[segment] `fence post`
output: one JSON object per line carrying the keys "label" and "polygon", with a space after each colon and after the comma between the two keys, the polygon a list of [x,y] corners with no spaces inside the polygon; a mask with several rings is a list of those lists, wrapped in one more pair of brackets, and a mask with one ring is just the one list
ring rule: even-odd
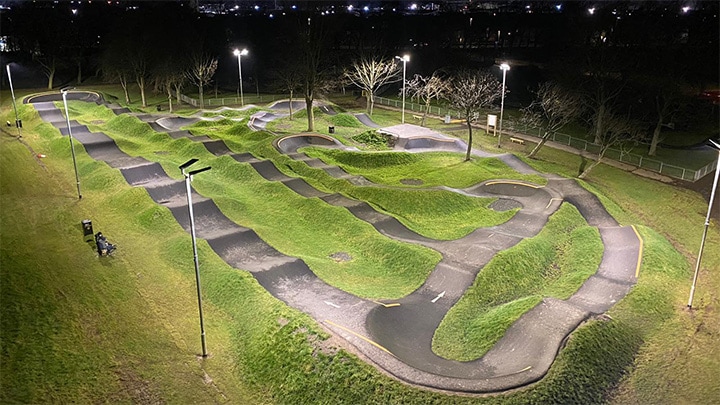
{"label": "fence post", "polygon": [[659,173],[661,173],[662,175],[663,164],[662,160],[660,163]]}

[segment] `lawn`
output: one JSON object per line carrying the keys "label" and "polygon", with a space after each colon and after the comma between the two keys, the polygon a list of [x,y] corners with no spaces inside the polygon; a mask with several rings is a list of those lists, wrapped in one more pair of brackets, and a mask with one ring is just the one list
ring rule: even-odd
{"label": "lawn", "polygon": [[[623,224],[638,224],[645,243],[641,277],[635,289],[605,317],[589,321],[572,335],[545,379],[527,389],[491,397],[455,396],[412,388],[386,376],[348,352],[316,322],[271,297],[247,273],[227,267],[202,240],[199,245],[210,358],[198,361],[199,342],[190,239],[165,209],[154,204],[143,190],[129,187],[117,170],[92,160],[79,148],[78,159],[84,198],[78,202],[67,139],[37,117],[29,106],[21,106],[26,146],[9,136],[7,128],[0,135],[0,188],[2,203],[0,234],[1,319],[0,403],[27,402],[310,403],[591,403],[609,399],[619,403],[708,403],[719,397],[718,296],[720,276],[709,269],[720,268],[719,235],[715,222],[711,227],[693,312],[685,310],[691,267],[697,249],[707,205],[697,193],[644,179],[601,164],[583,184],[597,193],[613,215]],[[249,167],[209,155],[202,147],[188,140],[170,141],[167,136],[146,132],[136,122],[120,120],[87,110],[88,118],[104,123],[124,150],[160,161],[172,176],[187,156],[197,156],[214,168],[193,183],[203,193],[229,192],[228,179],[260,187],[262,181]],[[270,135],[244,133],[240,125],[218,130],[238,152],[253,148],[255,156],[274,159],[287,174],[302,175],[310,182],[332,190],[338,180],[279,155],[269,145]],[[267,220],[244,213],[255,204],[271,204],[245,190],[232,190],[239,194],[216,199],[228,216],[236,205],[235,221],[248,224]],[[80,220],[88,218],[120,248],[114,258],[99,259],[82,239]],[[574,176],[581,161],[578,157],[545,148],[536,160],[528,161],[540,170]],[[279,205],[300,203],[276,185],[265,185],[258,193],[279,196]],[[323,214],[361,228],[351,217],[329,211]],[[13,120],[8,97],[3,97],[2,119]],[[278,234],[277,246],[292,242]],[[308,255],[322,261],[323,252]],[[86,107],[71,105],[79,113]],[[311,216],[303,226],[319,219]]]}

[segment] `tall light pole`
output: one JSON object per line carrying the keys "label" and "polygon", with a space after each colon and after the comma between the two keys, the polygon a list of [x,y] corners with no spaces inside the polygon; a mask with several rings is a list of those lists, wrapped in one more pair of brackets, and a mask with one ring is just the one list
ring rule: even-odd
{"label": "tall light pole", "polygon": [[195,271],[200,323],[201,335],[202,357],[207,357],[206,340],[203,317],[200,279],[198,255],[197,251],[195,230],[193,209],[190,184],[193,175],[212,169],[208,167],[188,172],[185,172],[187,168],[199,160],[194,158],[179,166],[179,167],[185,179],[191,232],[191,236],[193,248],[194,265]]}
{"label": "tall light pole", "polygon": [[710,141],[718,150],[718,160],[714,178],[714,181],[709,201],[708,210],[706,218],[699,252],[696,263],[692,285],[688,302],[688,308],[692,308],[693,299],[699,272],[704,247],[709,225],[710,225],[710,218],[715,195],[718,184],[718,180],[720,176],[720,144],[719,144],[711,140]]}
{"label": "tall light pole", "polygon": [[497,147],[500,148],[501,144],[502,126],[503,120],[504,104],[505,88],[506,78],[506,74],[510,67],[507,63],[501,63],[500,67],[503,73],[502,89],[501,98],[501,105],[500,118],[498,138],[498,142]]}
{"label": "tall light pole", "polygon": [[410,59],[408,54],[401,56],[397,56],[394,58],[401,60],[403,63],[403,75],[402,98],[402,108],[401,123],[405,123],[405,108],[406,86],[406,64]]}
{"label": "tall light pole", "polygon": [[72,157],[74,168],[76,180],[78,196],[79,200],[82,198],[80,184],[79,176],[77,166],[72,133],[71,130],[67,100],[67,95],[68,89],[61,89],[62,96],[64,104],[66,120],[68,132],[68,136],[70,144]]}
{"label": "tall light pole", "polygon": [[11,91],[12,103],[14,111],[15,117],[15,124],[17,128],[19,137],[22,137],[22,133],[21,129],[22,127],[22,123],[18,115],[15,98],[14,91],[11,74],[10,64],[6,64],[6,68],[8,76],[10,89]]}
{"label": "tall light pole", "polygon": [[243,88],[242,81],[241,60],[241,56],[245,56],[249,53],[247,49],[241,49],[243,50],[235,49],[234,48],[233,54],[237,56],[238,61],[239,83],[239,94],[241,102],[241,105],[244,105]]}

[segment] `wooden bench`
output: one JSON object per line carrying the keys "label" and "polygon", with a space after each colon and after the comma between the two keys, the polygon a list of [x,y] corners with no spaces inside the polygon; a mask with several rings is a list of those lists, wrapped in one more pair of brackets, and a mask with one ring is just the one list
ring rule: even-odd
{"label": "wooden bench", "polygon": [[510,138],[511,142],[516,143],[523,145],[525,144],[525,141],[522,139],[514,137],[512,137]]}
{"label": "wooden bench", "polygon": [[413,115],[413,118],[417,120],[421,120],[422,118],[422,116],[417,115]]}

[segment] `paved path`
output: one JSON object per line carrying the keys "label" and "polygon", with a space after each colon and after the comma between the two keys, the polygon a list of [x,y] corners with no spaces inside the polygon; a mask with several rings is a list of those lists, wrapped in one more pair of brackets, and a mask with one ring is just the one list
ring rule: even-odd
{"label": "paved path", "polygon": [[[193,136],[186,131],[167,131],[172,138],[185,137],[201,142],[212,154],[230,156],[241,164],[249,164],[269,181],[281,182],[299,194],[309,198],[317,197],[332,205],[341,206],[388,237],[430,247],[442,253],[443,258],[421,287],[408,296],[394,302],[380,303],[359,298],[329,285],[317,278],[302,260],[282,254],[262,240],[253,230],[238,225],[225,217],[212,200],[193,192],[195,222],[198,237],[206,239],[213,250],[231,266],[248,271],[272,294],[289,305],[309,314],[326,327],[352,344],[372,362],[399,378],[412,383],[445,390],[472,392],[497,392],[522,386],[542,378],[548,370],[565,338],[590,315],[604,312],[627,294],[635,281],[641,243],[633,228],[619,226],[595,197],[572,180],[550,175],[545,187],[522,182],[491,181],[456,191],[467,195],[500,197],[523,207],[512,219],[498,226],[477,230],[462,238],[451,241],[436,241],[417,234],[392,217],[376,211],[365,202],[317,190],[302,179],[288,177],[278,170],[271,161],[260,160],[247,153],[234,153],[222,141],[203,136]],[[568,301],[547,298],[520,318],[488,353],[476,361],[460,362],[440,358],[431,351],[432,335],[445,314],[460,298],[482,268],[495,254],[537,234],[563,200],[575,205],[591,226],[598,226],[605,248],[600,267]],[[120,150],[114,140],[102,133],[92,133],[84,125],[71,121],[72,133],[84,146],[90,156],[119,169],[129,184],[145,188],[153,200],[167,207],[182,226],[189,232],[184,182],[171,179],[157,163],[129,156]],[[312,134],[302,134],[277,139],[274,146],[282,153],[358,185],[369,184],[368,180],[300,153],[298,149],[309,145],[334,148],[346,148],[331,137]],[[46,96],[30,100],[43,118],[59,129],[67,126],[62,114]],[[421,151],[438,142],[444,145],[448,137],[425,134],[414,138]],[[532,169],[511,154],[497,156],[519,172],[532,173]],[[411,143],[404,143],[404,150],[419,150]],[[99,102],[86,95],[75,98]],[[117,106],[109,106],[114,112],[125,112]]]}

